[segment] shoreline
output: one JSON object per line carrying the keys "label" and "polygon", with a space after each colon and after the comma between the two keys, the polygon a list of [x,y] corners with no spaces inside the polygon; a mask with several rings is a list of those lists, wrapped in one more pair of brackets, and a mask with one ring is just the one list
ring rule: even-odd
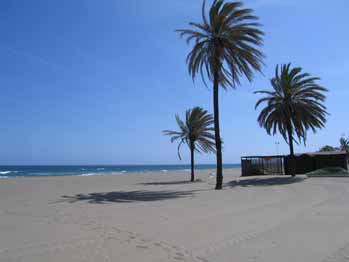
{"label": "shoreline", "polygon": [[[25,178],[29,178],[52,177],[79,177],[102,176],[114,176],[129,175],[152,174],[163,174],[170,173],[168,174],[175,173],[189,173],[191,169],[178,169],[168,170],[165,169],[161,170],[131,171],[125,171],[127,170],[106,172],[100,171],[94,172],[90,172],[79,174],[70,174],[48,175],[6,175],[12,173],[17,174],[21,171],[4,171],[0,172],[0,179],[4,179]],[[200,168],[195,170],[195,172],[215,172],[215,169],[209,168]],[[223,168],[223,172],[231,170],[241,170],[241,167],[231,167],[227,168]]]}

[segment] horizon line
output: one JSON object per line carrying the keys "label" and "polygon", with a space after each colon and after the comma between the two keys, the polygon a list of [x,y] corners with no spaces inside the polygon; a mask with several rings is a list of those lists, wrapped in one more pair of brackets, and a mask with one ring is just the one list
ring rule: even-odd
{"label": "horizon line", "polygon": [[[185,163],[187,164],[0,164],[0,167],[11,166],[72,166],[70,167],[79,166],[178,166],[189,165],[190,167],[190,163]],[[197,163],[199,164],[195,164],[195,166],[200,165],[218,165],[215,163]],[[223,163],[223,167],[225,165],[239,165],[242,163]]]}

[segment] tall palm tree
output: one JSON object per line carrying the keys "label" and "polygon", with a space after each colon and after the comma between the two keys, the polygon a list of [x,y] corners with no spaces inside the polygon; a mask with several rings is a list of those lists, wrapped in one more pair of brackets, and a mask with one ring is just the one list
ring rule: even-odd
{"label": "tall palm tree", "polygon": [[179,139],[178,150],[178,155],[181,160],[180,149],[181,145],[185,144],[189,147],[191,155],[191,182],[193,182],[195,178],[194,175],[194,151],[208,153],[215,152],[214,134],[212,134],[213,128],[213,116],[205,110],[200,107],[195,107],[186,111],[185,118],[185,122],[180,119],[178,115],[176,115],[176,120],[179,127],[181,131],[173,131],[167,130],[163,131],[165,135],[171,136],[171,143]]}
{"label": "tall palm tree", "polygon": [[323,93],[328,91],[326,88],[319,85],[315,82],[320,78],[314,77],[307,73],[302,73],[302,68],[299,67],[291,68],[291,64],[281,65],[281,70],[276,65],[275,77],[271,79],[272,91],[267,90],[254,92],[265,95],[265,96],[257,101],[255,108],[264,103],[267,105],[262,109],[258,118],[259,125],[265,128],[268,134],[275,135],[278,131],[289,145],[290,150],[292,175],[295,175],[294,167],[294,149],[293,142],[298,143],[302,141],[306,144],[306,132],[310,129],[315,133],[317,128],[323,128],[326,122],[326,108],[323,104],[326,98]]}
{"label": "tall palm tree", "polygon": [[223,0],[214,0],[207,16],[205,13],[205,1],[203,1],[202,10],[202,22],[198,23],[190,22],[191,29],[183,29],[177,30],[182,37],[186,37],[187,43],[194,42],[193,49],[188,55],[186,60],[189,72],[193,79],[199,74],[206,86],[206,79],[213,83],[214,126],[215,130],[216,157],[217,163],[217,176],[216,189],[221,189],[223,180],[222,161],[222,153],[219,118],[219,85],[225,89],[229,87],[235,87],[240,84],[240,78],[245,77],[250,81],[252,81],[254,70],[261,71],[263,55],[257,48],[261,46],[263,33],[259,28],[258,18],[252,15],[253,10],[242,8],[243,4],[240,2],[226,2]]}

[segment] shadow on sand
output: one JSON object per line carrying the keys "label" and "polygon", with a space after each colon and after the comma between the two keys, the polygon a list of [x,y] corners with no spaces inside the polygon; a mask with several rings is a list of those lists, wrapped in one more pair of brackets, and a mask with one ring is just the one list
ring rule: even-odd
{"label": "shadow on sand", "polygon": [[59,202],[64,202],[73,203],[81,201],[85,201],[92,204],[120,203],[141,202],[156,201],[193,196],[195,191],[119,191],[115,192],[90,193],[86,194],[77,194],[73,196],[62,196],[62,198]]}
{"label": "shadow on sand", "polygon": [[191,184],[204,182],[200,179],[198,179],[193,182],[187,181],[189,180],[181,181],[174,181],[158,182],[154,182],[140,183],[137,185],[180,185]]}
{"label": "shadow on sand", "polygon": [[282,177],[254,178],[249,178],[237,181],[232,181],[226,184],[229,186],[234,187],[239,186],[243,187],[262,186],[270,186],[285,185],[302,182],[307,178],[303,176],[297,176],[295,177]]}

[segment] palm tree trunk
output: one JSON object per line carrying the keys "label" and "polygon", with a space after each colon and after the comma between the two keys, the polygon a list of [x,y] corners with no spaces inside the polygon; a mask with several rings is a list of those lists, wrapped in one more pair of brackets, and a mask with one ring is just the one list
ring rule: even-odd
{"label": "palm tree trunk", "polygon": [[194,182],[195,178],[194,173],[194,143],[192,142],[190,143],[191,159],[191,182]]}
{"label": "palm tree trunk", "polygon": [[222,163],[222,157],[221,140],[220,136],[219,117],[219,89],[218,74],[217,71],[214,75],[214,89],[213,87],[214,96],[213,94],[214,100],[214,124],[215,134],[216,154],[217,167],[216,176],[216,188],[217,190],[222,189],[223,178]]}
{"label": "palm tree trunk", "polygon": [[290,128],[288,128],[288,139],[290,151],[290,171],[292,176],[295,176],[296,171],[295,160],[294,153],[293,138],[292,129]]}

